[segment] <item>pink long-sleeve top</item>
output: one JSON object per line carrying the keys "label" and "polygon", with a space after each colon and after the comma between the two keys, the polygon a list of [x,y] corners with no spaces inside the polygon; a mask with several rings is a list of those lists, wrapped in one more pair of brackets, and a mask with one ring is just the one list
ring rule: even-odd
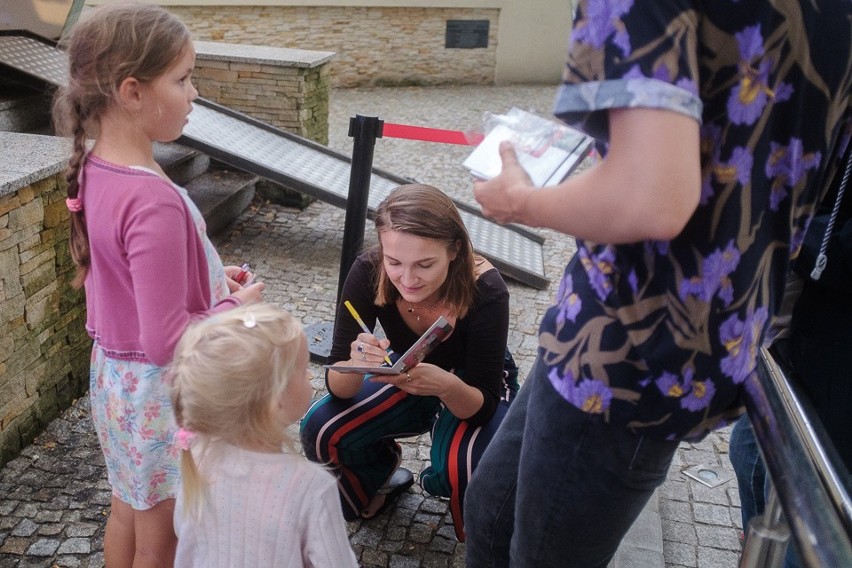
{"label": "pink long-sleeve top", "polygon": [[162,367],[171,361],[176,343],[191,320],[203,317],[209,313],[230,308],[240,302],[231,296],[211,309],[211,290],[206,255],[190,212],[175,187],[168,181],[153,173],[111,164],[90,155],[84,167],[82,199],[91,253],[91,264],[85,283],[87,310],[87,331],[111,357],[149,362]]}

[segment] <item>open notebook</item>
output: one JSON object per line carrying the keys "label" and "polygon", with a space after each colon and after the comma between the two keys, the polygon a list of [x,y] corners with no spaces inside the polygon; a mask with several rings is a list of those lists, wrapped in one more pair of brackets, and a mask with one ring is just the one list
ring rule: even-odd
{"label": "open notebook", "polygon": [[404,373],[418,364],[442,341],[452,332],[453,326],[441,315],[408,350],[398,358],[392,366],[385,365],[379,366],[333,365],[323,365],[326,368],[345,373],[376,374],[397,374]]}

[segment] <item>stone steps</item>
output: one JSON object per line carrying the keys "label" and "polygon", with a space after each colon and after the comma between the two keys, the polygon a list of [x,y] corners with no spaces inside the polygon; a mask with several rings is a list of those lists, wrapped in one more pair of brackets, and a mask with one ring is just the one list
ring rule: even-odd
{"label": "stone steps", "polygon": [[259,178],[254,175],[235,169],[212,160],[206,155],[176,143],[162,144],[158,142],[155,146],[155,160],[175,183],[184,187],[198,207],[206,221],[208,235],[214,235],[224,230],[240,215],[251,202],[254,196]]}
{"label": "stone steps", "polygon": [[199,208],[206,221],[208,235],[214,235],[223,231],[235,221],[249,205],[254,197],[258,177],[242,171],[214,164],[203,175],[194,178],[184,185],[190,196]]}

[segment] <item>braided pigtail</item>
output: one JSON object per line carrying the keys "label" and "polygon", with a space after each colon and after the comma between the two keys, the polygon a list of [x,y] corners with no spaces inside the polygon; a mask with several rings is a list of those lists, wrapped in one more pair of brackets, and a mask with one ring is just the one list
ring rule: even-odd
{"label": "braided pigtail", "polygon": [[72,151],[65,177],[67,184],[67,202],[70,213],[70,235],[69,246],[71,255],[77,267],[76,274],[72,284],[75,288],[80,288],[84,283],[90,264],[89,242],[85,218],[80,199],[80,177],[86,158],[86,132],[84,124],[85,118],[83,110],[80,104],[73,101],[69,106],[69,125],[72,132]]}

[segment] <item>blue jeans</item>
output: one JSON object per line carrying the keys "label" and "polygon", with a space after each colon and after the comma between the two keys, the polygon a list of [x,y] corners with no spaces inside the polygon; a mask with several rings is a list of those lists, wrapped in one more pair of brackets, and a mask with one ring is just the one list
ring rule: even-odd
{"label": "blue jeans", "polygon": [[546,375],[546,369],[539,358],[474,473],[465,497],[466,561],[470,568],[501,567],[558,568],[605,567],[614,555],[622,539],[657,487],[664,481],[678,442],[647,439],[626,429],[608,424],[601,415],[584,413],[565,401],[553,388]]}
{"label": "blue jeans", "polygon": [[[770,486],[771,480],[767,475],[765,464],[762,459],[752,426],[746,414],[735,423],[729,441],[729,457],[737,478],[741,506],[742,524],[747,533],[749,523],[754,517],[763,513]],[[800,563],[795,549],[795,545],[791,537],[784,560],[783,568],[799,568]],[[761,366],[759,362],[759,372]]]}
{"label": "blue jeans", "polygon": [[759,448],[747,415],[743,415],[734,425],[729,440],[729,457],[737,479],[741,507],[742,523],[746,531],[749,521],[754,517],[762,513],[765,507],[765,494],[766,470],[759,452]]}

